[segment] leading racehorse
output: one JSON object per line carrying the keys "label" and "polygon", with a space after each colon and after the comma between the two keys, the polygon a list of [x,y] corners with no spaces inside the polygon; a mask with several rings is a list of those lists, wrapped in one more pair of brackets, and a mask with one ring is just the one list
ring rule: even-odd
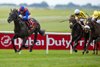
{"label": "leading racehorse", "polygon": [[[19,52],[23,47],[26,47],[25,44],[28,37],[29,36],[34,33],[34,43],[32,43],[32,45],[30,47],[30,52],[32,52],[33,45],[37,42],[37,35],[38,33],[43,36],[45,33],[45,31],[43,30],[41,30],[40,23],[39,25],[38,21],[32,18],[31,20],[34,22],[34,26],[32,27],[35,27],[30,30],[29,29],[24,21],[22,21],[22,20],[18,15],[18,10],[16,9],[12,9],[10,13],[9,12],[9,16],[7,20],[9,23],[13,21],[14,21],[14,37],[12,39],[13,49],[14,47],[15,52]],[[22,38],[23,41],[21,47],[20,46],[19,50],[17,50],[15,45],[14,44],[14,40],[18,38]]]}

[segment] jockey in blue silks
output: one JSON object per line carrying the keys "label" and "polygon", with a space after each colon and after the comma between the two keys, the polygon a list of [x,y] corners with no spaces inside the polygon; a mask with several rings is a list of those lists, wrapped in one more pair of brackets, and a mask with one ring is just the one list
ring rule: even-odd
{"label": "jockey in blue silks", "polygon": [[30,18],[30,13],[28,9],[23,6],[22,5],[18,11],[18,14],[20,18],[24,21],[25,21],[25,22],[29,29],[30,29],[30,20],[29,22]]}
{"label": "jockey in blue silks", "polygon": [[26,8],[23,6],[21,6],[18,12],[20,18],[21,16],[22,20],[28,21],[28,20],[30,17],[30,13],[27,8]]}

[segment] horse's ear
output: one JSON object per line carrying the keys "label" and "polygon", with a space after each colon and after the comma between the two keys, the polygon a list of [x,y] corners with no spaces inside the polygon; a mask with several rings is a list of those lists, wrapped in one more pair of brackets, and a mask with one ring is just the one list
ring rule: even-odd
{"label": "horse's ear", "polygon": [[13,10],[14,9],[10,9],[11,13]]}

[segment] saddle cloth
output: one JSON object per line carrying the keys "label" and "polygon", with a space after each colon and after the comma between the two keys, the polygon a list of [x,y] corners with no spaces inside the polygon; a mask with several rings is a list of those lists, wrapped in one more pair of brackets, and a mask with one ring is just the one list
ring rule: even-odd
{"label": "saddle cloth", "polygon": [[26,23],[29,29],[31,29],[35,28],[36,23],[31,19],[30,18],[27,22],[26,20]]}

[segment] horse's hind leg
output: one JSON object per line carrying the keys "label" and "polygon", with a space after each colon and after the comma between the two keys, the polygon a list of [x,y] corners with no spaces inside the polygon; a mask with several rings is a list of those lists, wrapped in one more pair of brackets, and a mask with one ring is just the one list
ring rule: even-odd
{"label": "horse's hind leg", "polygon": [[32,49],[34,45],[37,41],[37,37],[38,33],[36,32],[35,31],[34,38],[34,42],[31,46],[30,48],[30,52],[32,52]]}
{"label": "horse's hind leg", "polygon": [[96,55],[98,55],[99,45],[97,42],[96,49]]}
{"label": "horse's hind leg", "polygon": [[98,55],[98,43],[96,43],[95,46],[95,54]]}
{"label": "horse's hind leg", "polygon": [[98,55],[99,44],[100,42],[99,43],[100,39],[100,38],[99,36],[96,40],[96,44],[94,45],[96,45],[95,50],[96,48],[96,55]]}
{"label": "horse's hind leg", "polygon": [[15,36],[12,38],[12,43],[15,53],[17,52],[16,46],[14,44],[14,39],[18,38],[17,37],[17,35],[13,35]]}

